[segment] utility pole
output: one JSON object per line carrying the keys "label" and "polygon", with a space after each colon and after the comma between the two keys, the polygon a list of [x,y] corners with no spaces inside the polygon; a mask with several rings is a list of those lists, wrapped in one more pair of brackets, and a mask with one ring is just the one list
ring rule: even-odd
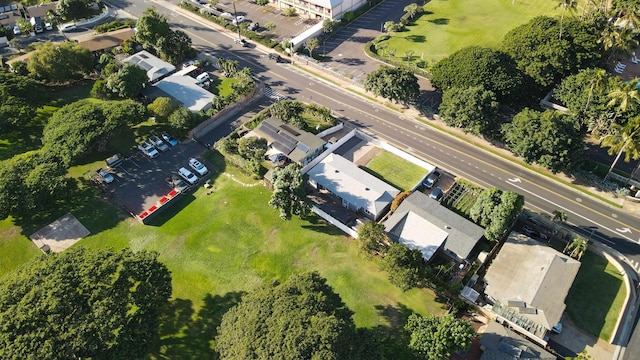
{"label": "utility pole", "polygon": [[242,40],[240,30],[240,22],[239,24],[238,19],[235,2],[234,0],[233,5],[234,13],[234,17],[237,29],[238,37],[238,39]]}

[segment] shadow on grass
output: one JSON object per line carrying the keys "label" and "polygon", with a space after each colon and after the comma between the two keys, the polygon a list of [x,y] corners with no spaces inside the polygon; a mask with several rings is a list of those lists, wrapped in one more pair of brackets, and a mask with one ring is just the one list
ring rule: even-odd
{"label": "shadow on grass", "polygon": [[159,337],[152,353],[156,358],[175,359],[218,359],[218,355],[213,349],[213,342],[224,314],[232,307],[240,302],[244,292],[230,292],[222,296],[207,294],[204,299],[204,304],[196,314],[191,300],[179,299],[174,299],[164,311],[160,321]]}
{"label": "shadow on grass", "polygon": [[428,20],[428,21],[434,24],[439,25],[446,25],[448,24],[450,20],[447,18],[436,18],[438,19]]}
{"label": "shadow on grass", "polygon": [[409,341],[409,334],[403,330],[408,317],[414,312],[401,303],[394,305],[376,305],[375,308],[379,315],[386,319],[390,326],[378,326],[372,330],[383,344],[384,357],[391,359],[414,359],[414,356],[408,347]]}
{"label": "shadow on grass", "polygon": [[[575,324],[588,333],[607,341],[612,334],[617,316],[622,308],[622,304],[616,304],[616,296],[624,281],[609,272],[616,268],[611,267],[607,270],[608,261],[604,258],[590,252],[586,252],[582,259],[582,264],[566,299],[567,312]],[[616,313],[608,325],[606,322],[607,316],[610,311]]]}
{"label": "shadow on grass", "polygon": [[405,38],[410,41],[419,43],[423,43],[426,41],[426,37],[423,35],[410,35]]}
{"label": "shadow on grass", "polygon": [[404,187],[394,183],[380,174],[373,170],[365,166],[359,166],[359,168],[363,170],[377,178],[389,184],[398,189],[404,190]]}

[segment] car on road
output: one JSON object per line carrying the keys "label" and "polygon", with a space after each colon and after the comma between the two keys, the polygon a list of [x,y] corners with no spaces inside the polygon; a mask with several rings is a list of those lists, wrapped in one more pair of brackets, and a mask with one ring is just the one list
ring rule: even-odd
{"label": "car on road", "polygon": [[234,25],[238,25],[245,21],[246,20],[244,16],[240,15],[238,15],[234,20],[233,18],[232,24]]}
{"label": "car on road", "polygon": [[268,56],[270,60],[273,60],[277,62],[280,62],[281,58],[279,54],[275,53],[270,53]]}
{"label": "car on road", "polygon": [[170,148],[161,138],[156,135],[152,135],[149,139],[149,141],[153,143],[154,147],[163,152],[167,152]]}
{"label": "car on road", "polygon": [[159,154],[159,152],[151,145],[145,142],[145,143],[140,144],[138,145],[138,149],[144,153],[144,154],[150,158],[156,158]]}
{"label": "car on road", "polygon": [[190,171],[183,167],[181,167],[178,171],[179,176],[192,185],[196,183],[198,181],[198,177],[195,175]]}
{"label": "car on road", "polygon": [[73,23],[67,23],[69,24],[64,24],[60,26],[60,31],[65,32],[71,31],[76,29],[78,27]]}
{"label": "car on road", "polygon": [[432,199],[439,201],[442,197],[444,194],[444,193],[441,188],[437,187],[430,193],[429,197]]}
{"label": "car on road", "polygon": [[184,181],[181,177],[174,173],[172,173],[170,177],[166,178],[165,180],[170,187],[180,193],[184,193],[189,189],[190,185]]}
{"label": "car on road", "polygon": [[97,170],[97,172],[100,176],[104,182],[108,184],[113,182],[114,181],[114,177],[106,170],[101,168]]}
{"label": "car on road", "polygon": [[189,159],[189,166],[201,176],[202,176],[208,173],[208,170],[205,165],[204,166],[201,162],[194,158]]}
{"label": "car on road", "polygon": [[441,175],[438,171],[434,171],[427,177],[423,183],[424,185],[427,189],[431,189],[437,182],[439,179]]}
{"label": "car on road", "polygon": [[170,145],[172,146],[176,146],[178,143],[178,142],[174,137],[169,134],[165,132],[161,134],[162,139]]}

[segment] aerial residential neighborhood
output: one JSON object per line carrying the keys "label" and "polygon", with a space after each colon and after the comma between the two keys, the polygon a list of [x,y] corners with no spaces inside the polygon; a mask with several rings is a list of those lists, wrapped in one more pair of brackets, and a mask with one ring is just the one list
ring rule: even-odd
{"label": "aerial residential neighborhood", "polygon": [[640,6],[636,0],[519,0],[513,1],[307,0],[22,1],[0,0],[0,311],[0,359],[126,358],[164,359],[636,359],[640,353],[639,311],[640,249]]}

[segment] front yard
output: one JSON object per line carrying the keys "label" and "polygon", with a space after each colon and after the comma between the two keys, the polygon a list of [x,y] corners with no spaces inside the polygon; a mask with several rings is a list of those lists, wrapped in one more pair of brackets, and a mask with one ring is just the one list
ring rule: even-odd
{"label": "front yard", "polygon": [[387,151],[382,150],[371,160],[365,165],[364,170],[394,186],[402,191],[409,190],[413,188],[426,174],[427,170],[421,167],[399,157]]}

